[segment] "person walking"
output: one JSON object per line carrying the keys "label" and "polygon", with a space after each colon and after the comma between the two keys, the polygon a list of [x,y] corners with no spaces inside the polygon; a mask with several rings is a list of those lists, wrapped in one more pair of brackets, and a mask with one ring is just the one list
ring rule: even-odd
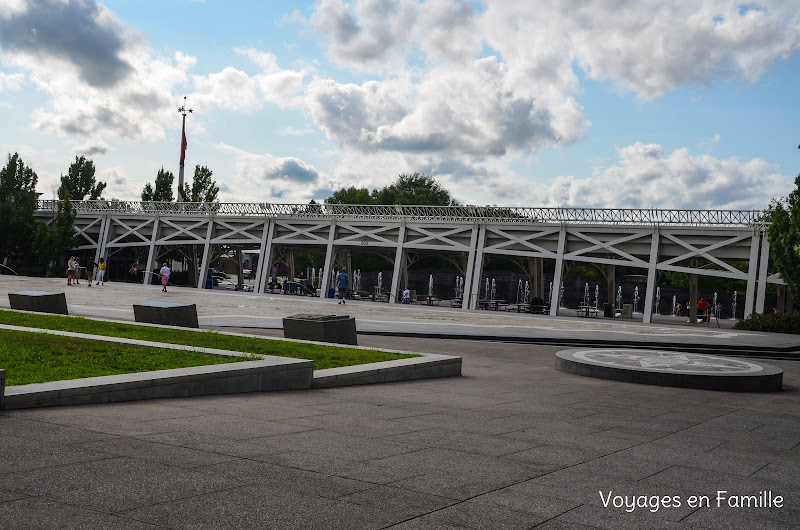
{"label": "person walking", "polygon": [[411,302],[410,291],[407,285],[405,289],[403,292],[401,302],[403,304],[410,304]]}
{"label": "person walking", "polygon": [[167,292],[167,286],[171,272],[166,263],[164,263],[159,273],[163,287],[162,290],[163,292]]}
{"label": "person walking", "polygon": [[100,258],[99,260],[98,273],[96,285],[104,285],[105,276],[107,267],[107,263],[105,262],[104,258]]}
{"label": "person walking", "polygon": [[346,272],[346,269],[342,269],[338,275],[336,279],[341,300],[340,300],[339,304],[345,304],[346,302],[347,290],[348,292],[349,277]]}
{"label": "person walking", "polygon": [[86,273],[88,282],[88,286],[91,287],[93,283],[95,275],[95,269],[97,268],[97,264],[94,261],[94,257],[89,257],[86,268]]}

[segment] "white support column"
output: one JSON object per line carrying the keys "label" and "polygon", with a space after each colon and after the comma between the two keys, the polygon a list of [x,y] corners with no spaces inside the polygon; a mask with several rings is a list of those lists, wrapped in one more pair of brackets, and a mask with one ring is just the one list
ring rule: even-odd
{"label": "white support column", "polygon": [[462,296],[461,307],[462,311],[468,310],[469,302],[472,289],[472,279],[474,266],[475,266],[477,250],[476,239],[478,238],[479,228],[477,224],[474,224],[472,229],[470,241],[470,249],[468,255],[468,260],[466,268]]}
{"label": "white support column", "polygon": [[208,270],[210,248],[210,244],[213,233],[214,216],[210,216],[208,222],[207,235],[205,240],[203,256],[201,260],[201,265],[199,269],[199,275],[197,289],[203,289],[206,279]]}
{"label": "white support column", "polygon": [[745,300],[744,313],[744,318],[748,318],[753,311],[758,264],[759,249],[761,240],[761,233],[758,229],[754,228],[754,232],[751,241],[750,255],[748,265],[748,275]]}
{"label": "white support column", "polygon": [[475,257],[469,290],[465,285],[464,299],[462,302],[462,310],[466,304],[466,309],[471,310],[477,310],[480,291],[480,278],[483,268],[485,240],[486,226],[482,222],[478,229],[478,239],[476,247]]}
{"label": "white support column", "polygon": [[264,224],[260,247],[258,277],[256,287],[256,292],[263,294],[268,283],[267,278],[271,270],[271,258],[273,231],[273,225],[271,219],[266,218]]}
{"label": "white support column", "polygon": [[94,259],[95,263],[99,263],[99,258],[102,256],[101,251],[104,244],[104,237],[107,226],[109,219],[108,213],[101,216],[101,222],[98,234],[98,239],[96,251]]}
{"label": "white support column", "polygon": [[320,297],[323,298],[327,297],[329,287],[331,278],[331,270],[333,265],[334,255],[334,243],[336,232],[336,223],[335,219],[332,219],[330,228],[328,241],[326,251],[326,257],[323,272],[323,278],[321,278],[321,290]]}
{"label": "white support column", "polygon": [[[153,282],[151,277],[155,256],[155,243],[157,239],[159,219],[157,215],[153,222],[153,226],[147,261],[145,262],[144,279],[144,286],[150,285],[152,283],[155,287],[158,282]],[[158,264],[156,262],[156,268],[158,268]]]}
{"label": "white support column", "polygon": [[762,232],[762,240],[758,278],[758,283],[756,301],[756,313],[764,313],[768,271],[768,266],[770,251],[770,246],[766,231]]}
{"label": "white support column", "polygon": [[553,288],[550,301],[551,305],[550,312],[550,316],[557,316],[558,312],[558,308],[560,301],[560,286],[562,281],[563,269],[563,259],[565,252],[567,234],[567,230],[566,226],[562,225],[559,235],[558,249],[557,254],[554,273]]}
{"label": "white support column", "polygon": [[105,257],[107,251],[106,247],[110,236],[111,231],[111,227],[113,223],[110,215],[106,215],[105,218],[106,219],[104,231],[101,235],[100,247],[98,259],[98,263],[100,257]]}
{"label": "white support column", "polygon": [[405,220],[401,220],[398,232],[398,236],[395,259],[393,266],[393,273],[388,302],[391,303],[398,303],[398,294],[400,287],[400,278],[402,262],[404,258],[403,249],[406,227]]}
{"label": "white support column", "polygon": [[652,318],[653,304],[656,287],[656,277],[660,236],[659,228],[656,225],[653,229],[650,254],[648,266],[647,287],[643,320],[644,323],[651,323]]}

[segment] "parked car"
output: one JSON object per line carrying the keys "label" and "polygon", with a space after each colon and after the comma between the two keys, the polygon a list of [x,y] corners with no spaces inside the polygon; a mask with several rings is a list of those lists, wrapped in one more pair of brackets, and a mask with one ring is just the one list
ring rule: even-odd
{"label": "parked car", "polygon": [[242,271],[243,279],[250,279],[255,277],[255,272],[250,269],[243,269]]}
{"label": "parked car", "polygon": [[[213,268],[208,268],[206,279],[213,279],[216,285],[221,280],[227,279],[228,276],[223,272],[217,269]],[[200,272],[200,269],[197,270]]]}

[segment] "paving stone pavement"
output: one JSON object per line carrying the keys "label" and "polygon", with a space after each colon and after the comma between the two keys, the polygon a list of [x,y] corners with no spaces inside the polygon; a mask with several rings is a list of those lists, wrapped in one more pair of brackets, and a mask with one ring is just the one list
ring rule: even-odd
{"label": "paving stone pavement", "polygon": [[[217,396],[0,412],[0,528],[250,528],[392,528],[396,529],[495,528],[585,529],[590,528],[798,528],[800,511],[800,362],[768,361],[785,369],[784,392],[761,394],[730,393],[639,385],[579,377],[554,370],[554,352],[564,348],[501,342],[361,335],[358,344],[464,356],[463,377],[315,390]],[[718,490],[728,497],[766,492],[783,497],[783,507],[717,507]],[[689,507],[691,495],[709,497],[709,507]],[[97,307],[119,307],[95,294]],[[626,509],[625,500],[645,505]],[[280,335],[278,330],[261,330],[264,335]]]}

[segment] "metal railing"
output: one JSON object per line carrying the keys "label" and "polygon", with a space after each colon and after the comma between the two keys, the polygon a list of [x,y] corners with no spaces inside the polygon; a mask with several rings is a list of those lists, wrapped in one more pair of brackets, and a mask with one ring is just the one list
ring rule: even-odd
{"label": "metal railing", "polygon": [[[317,218],[378,219],[383,220],[444,220],[489,221],[526,224],[535,223],[548,223],[626,225],[728,226],[768,226],[768,220],[763,210],[700,210],[644,209],[568,208],[501,207],[495,206],[437,206],[391,205],[307,204],[251,203],[191,203],[116,201],[96,200],[92,201],[71,201],[73,208],[79,213],[162,214],[196,216],[200,215]],[[44,212],[55,212],[59,201],[53,200],[39,200],[38,209]]]}

